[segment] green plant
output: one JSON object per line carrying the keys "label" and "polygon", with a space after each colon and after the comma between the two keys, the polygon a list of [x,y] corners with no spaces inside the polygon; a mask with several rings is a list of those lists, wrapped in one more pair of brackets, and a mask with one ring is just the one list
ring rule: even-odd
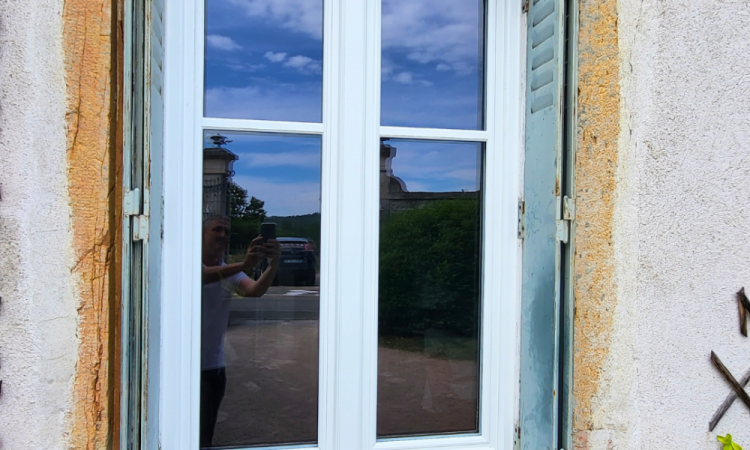
{"label": "green plant", "polygon": [[723,444],[722,450],[743,450],[739,444],[732,442],[732,437],[730,433],[725,436],[717,436],[717,440]]}
{"label": "green plant", "polygon": [[433,201],[421,207],[394,214],[381,225],[380,258],[379,325],[381,336],[398,336],[402,337],[423,336],[437,330],[459,338],[474,338],[478,330],[479,282],[479,222],[480,212],[478,199],[454,199]]}

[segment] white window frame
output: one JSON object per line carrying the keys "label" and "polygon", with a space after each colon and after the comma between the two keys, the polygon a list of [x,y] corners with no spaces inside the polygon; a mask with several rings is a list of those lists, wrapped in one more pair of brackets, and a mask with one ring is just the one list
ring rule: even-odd
{"label": "white window frame", "polygon": [[[322,135],[322,190],[319,412],[318,450],[404,450],[433,449],[511,450],[514,444],[514,423],[518,410],[518,355],[520,251],[517,236],[517,211],[521,168],[525,31],[520,0],[487,0],[486,87],[486,130],[454,130],[380,126],[380,0],[324,0],[323,121],[318,123],[203,118],[203,0],[165,0],[163,199],[161,294],[160,344],[159,439],[163,450],[199,449],[200,319],[200,262],[203,129]],[[483,227],[480,432],[475,434],[376,440],[379,188],[379,137],[485,142]]]}

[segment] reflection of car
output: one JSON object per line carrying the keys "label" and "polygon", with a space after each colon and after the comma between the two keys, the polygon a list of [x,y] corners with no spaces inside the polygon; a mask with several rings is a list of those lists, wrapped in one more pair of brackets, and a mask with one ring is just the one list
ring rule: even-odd
{"label": "reflection of car", "polygon": [[305,238],[285,237],[276,238],[279,243],[281,252],[280,265],[274,281],[275,285],[311,286],[315,285],[316,277],[316,257],[314,245],[312,241]]}

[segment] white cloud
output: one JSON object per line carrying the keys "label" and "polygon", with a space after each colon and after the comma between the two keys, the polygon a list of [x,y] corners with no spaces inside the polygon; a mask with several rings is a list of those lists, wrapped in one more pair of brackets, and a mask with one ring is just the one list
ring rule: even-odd
{"label": "white cloud", "polygon": [[275,120],[313,122],[321,122],[321,93],[319,84],[312,83],[308,85],[274,83],[270,86],[254,85],[240,88],[232,88],[222,87],[207,89],[205,98],[206,112],[207,117]]}
{"label": "white cloud", "polygon": [[321,67],[320,62],[306,56],[301,55],[297,55],[289,58],[284,64],[284,66],[296,69],[304,73],[321,73]]}
{"label": "white cloud", "polygon": [[297,70],[302,73],[309,74],[317,74],[321,73],[321,63],[318,61],[303,55],[296,55],[287,58],[287,53],[282,52],[276,53],[268,50],[264,55],[265,58],[272,62],[278,63],[283,62],[283,66]]}
{"label": "white cloud", "polygon": [[227,68],[237,71],[241,72],[250,73],[254,73],[259,71],[265,68],[267,66],[264,64],[248,64],[241,61],[233,60],[228,60],[225,64]]}
{"label": "white cloud", "polygon": [[[475,72],[479,63],[477,56],[478,50],[477,39],[480,20],[477,7],[453,0],[383,0],[383,16],[382,43],[385,55],[392,49],[400,49],[407,52],[407,58],[422,64],[437,62],[436,69],[442,71],[452,70],[461,75]],[[472,4],[477,5],[480,3],[476,0]]]}
{"label": "white cloud", "polygon": [[208,46],[211,48],[226,51],[230,51],[241,50],[243,46],[241,46],[230,37],[214,34],[209,34],[206,38]]}
{"label": "white cloud", "polygon": [[283,28],[306,34],[318,40],[322,39],[322,33],[323,13],[322,0],[229,0],[230,3],[240,7],[250,17],[258,17],[277,24]]}
{"label": "white cloud", "polygon": [[412,84],[413,82],[413,77],[411,73],[409,72],[402,72],[392,77],[392,81],[402,84]]}
{"label": "white cloud", "polygon": [[271,51],[267,51],[264,55],[265,58],[272,62],[280,62],[284,61],[287,55],[287,54],[283,52],[275,53]]}
{"label": "white cloud", "polygon": [[384,79],[388,77],[394,72],[395,68],[394,63],[388,58],[384,55],[381,59],[381,75]]}

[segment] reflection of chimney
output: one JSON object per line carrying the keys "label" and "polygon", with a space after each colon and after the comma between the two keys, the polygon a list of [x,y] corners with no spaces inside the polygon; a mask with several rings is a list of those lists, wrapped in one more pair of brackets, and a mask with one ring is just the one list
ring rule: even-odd
{"label": "reflection of chimney", "polygon": [[389,216],[391,212],[391,200],[398,197],[402,193],[407,191],[405,183],[399,178],[393,174],[392,161],[396,156],[397,152],[397,148],[387,143],[385,139],[381,139],[380,150],[380,217],[382,221]]}
{"label": "reflection of chimney", "polygon": [[228,215],[230,206],[229,204],[230,200],[228,191],[229,181],[234,174],[233,168],[233,164],[239,157],[234,153],[223,147],[227,144],[233,142],[226,137],[219,134],[210,137],[214,145],[213,147],[204,148],[203,155],[203,209],[204,217],[208,217],[214,215]]}
{"label": "reflection of chimney", "polygon": [[381,178],[384,176],[392,176],[392,165],[391,167],[392,160],[396,155],[397,149],[383,140],[381,140],[380,151],[380,168]]}
{"label": "reflection of chimney", "polygon": [[386,142],[387,139],[382,139],[380,147],[380,175],[381,197],[388,197],[388,194],[392,192],[408,192],[405,183],[398,177],[393,175],[392,165],[392,161],[396,156],[397,152],[397,148]]}

